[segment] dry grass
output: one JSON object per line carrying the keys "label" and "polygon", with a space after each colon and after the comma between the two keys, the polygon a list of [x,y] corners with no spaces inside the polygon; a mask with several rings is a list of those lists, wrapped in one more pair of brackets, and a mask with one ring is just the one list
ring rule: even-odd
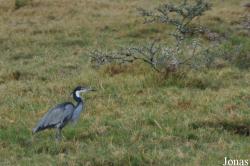
{"label": "dry grass", "polygon": [[[249,159],[249,143],[250,75],[248,70],[240,70],[232,66],[207,71],[191,72],[183,79],[170,78],[165,80],[156,75],[145,66],[139,64],[125,68],[117,66],[112,66],[100,71],[96,71],[90,68],[86,54],[89,47],[101,47],[109,49],[122,45],[141,42],[158,35],[164,42],[169,40],[167,35],[169,27],[162,25],[155,25],[145,26],[142,19],[138,15],[136,7],[152,8],[162,1],[141,0],[137,1],[127,0],[114,1],[110,0],[78,0],[74,1],[66,0],[34,0],[25,6],[15,10],[14,1],[0,0],[0,115],[0,165],[209,165],[222,164],[224,157],[243,159]],[[43,114],[56,103],[71,100],[69,96],[72,89],[79,84],[91,85],[97,88],[98,92],[86,96],[86,111],[81,117],[79,122],[75,127],[71,126],[65,128],[64,133],[65,139],[60,143],[55,143],[53,131],[48,131],[32,136],[31,129]],[[247,12],[239,7],[244,1],[224,1],[214,0],[214,9],[206,14],[200,21],[210,28],[220,32],[222,27],[226,27],[225,31],[236,34],[238,26],[237,19]]]}

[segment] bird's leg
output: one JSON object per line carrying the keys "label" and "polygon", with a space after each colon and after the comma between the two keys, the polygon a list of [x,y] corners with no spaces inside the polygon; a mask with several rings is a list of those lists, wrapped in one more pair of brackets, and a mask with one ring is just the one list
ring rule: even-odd
{"label": "bird's leg", "polygon": [[61,137],[62,139],[61,134],[61,129],[60,128],[56,128],[56,141],[61,141]]}

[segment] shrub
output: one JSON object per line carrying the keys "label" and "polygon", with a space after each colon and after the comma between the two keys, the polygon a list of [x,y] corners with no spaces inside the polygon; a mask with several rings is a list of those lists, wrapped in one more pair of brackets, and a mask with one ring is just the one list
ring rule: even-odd
{"label": "shrub", "polygon": [[201,30],[200,27],[196,26],[192,27],[191,23],[195,18],[205,14],[203,13],[211,8],[211,4],[210,4],[204,0],[194,0],[196,1],[188,0],[183,0],[182,4],[178,5],[170,4],[169,3],[163,4],[158,7],[153,11],[149,11],[144,9],[139,9],[139,10],[144,18],[146,23],[155,22],[162,23],[175,26],[176,32],[171,34],[178,40],[184,39],[182,35],[186,34],[191,33],[191,34]]}
{"label": "shrub", "polygon": [[203,55],[201,59],[203,65],[207,68],[220,68],[224,67],[229,64],[237,67],[241,69],[245,69],[250,68],[250,53],[249,55],[250,50],[249,46],[250,42],[249,39],[242,37],[231,36],[228,41],[221,44],[215,47],[209,48],[203,51]]}
{"label": "shrub", "polygon": [[145,19],[146,23],[158,22],[171,25],[174,27],[174,31],[168,35],[174,39],[174,44],[165,45],[157,40],[152,41],[140,46],[132,47],[127,47],[117,51],[110,51],[94,50],[90,52],[91,61],[93,66],[97,67],[101,65],[113,63],[119,64],[132,63],[135,61],[141,61],[149,65],[154,71],[168,75],[168,73],[176,72],[181,66],[189,65],[193,65],[194,59],[196,57],[199,44],[200,43],[198,39],[196,40],[194,35],[202,29],[198,26],[190,25],[193,19],[202,15],[206,11],[210,9],[210,4],[203,0],[199,0],[187,2],[187,0],[184,0],[182,4],[178,5],[169,4],[165,4],[161,5],[152,11],[148,11],[144,9],[139,9],[140,13]]}
{"label": "shrub", "polygon": [[94,50],[90,52],[91,62],[94,67],[97,68],[102,65],[114,63],[115,64],[123,64],[132,63],[136,61],[141,61],[147,64],[155,71],[160,73],[167,74],[172,72],[176,72],[180,66],[193,64],[188,62],[193,59],[196,54],[196,50],[198,46],[197,42],[193,41],[191,48],[193,51],[185,53],[186,57],[181,56],[184,54],[183,50],[176,50],[175,46],[165,46],[158,42],[149,42],[143,45],[135,47],[134,46],[123,48],[117,51],[112,51]]}

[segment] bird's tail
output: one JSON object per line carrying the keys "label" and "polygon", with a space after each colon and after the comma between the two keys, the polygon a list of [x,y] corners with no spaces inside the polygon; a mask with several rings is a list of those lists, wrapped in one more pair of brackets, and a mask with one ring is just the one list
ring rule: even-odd
{"label": "bird's tail", "polygon": [[40,130],[38,129],[40,128],[36,127],[32,129],[32,134],[34,134]]}

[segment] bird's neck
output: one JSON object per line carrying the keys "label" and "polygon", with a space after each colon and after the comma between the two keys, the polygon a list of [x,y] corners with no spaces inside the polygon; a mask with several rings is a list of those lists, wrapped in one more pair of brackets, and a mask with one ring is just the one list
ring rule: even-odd
{"label": "bird's neck", "polygon": [[71,120],[72,122],[76,123],[80,116],[80,114],[83,110],[83,106],[84,104],[82,98],[81,100],[81,97],[79,101],[77,101],[77,105],[76,105],[72,115]]}
{"label": "bird's neck", "polygon": [[78,97],[75,93],[73,96],[73,97],[76,102],[79,103],[83,102],[83,100],[79,95]]}

